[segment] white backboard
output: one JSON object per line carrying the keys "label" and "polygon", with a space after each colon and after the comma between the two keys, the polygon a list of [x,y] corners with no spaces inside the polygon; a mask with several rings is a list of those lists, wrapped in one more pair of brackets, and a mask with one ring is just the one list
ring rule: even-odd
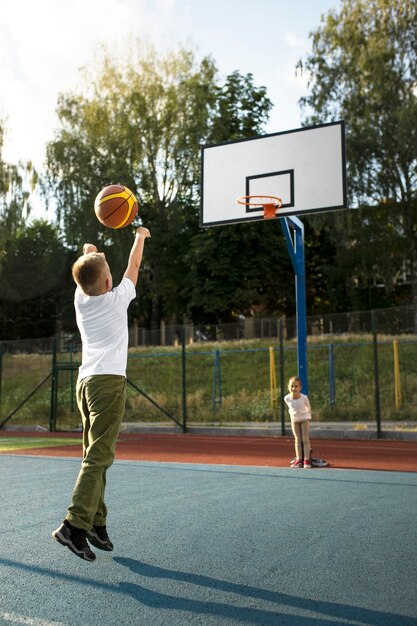
{"label": "white backboard", "polygon": [[344,121],[308,127],[237,141],[203,147],[201,152],[202,160],[201,206],[200,225],[204,227],[263,219],[263,207],[247,207],[236,203],[236,198],[247,195],[271,195],[281,197],[283,205],[276,217],[328,211],[347,208],[345,141]]}

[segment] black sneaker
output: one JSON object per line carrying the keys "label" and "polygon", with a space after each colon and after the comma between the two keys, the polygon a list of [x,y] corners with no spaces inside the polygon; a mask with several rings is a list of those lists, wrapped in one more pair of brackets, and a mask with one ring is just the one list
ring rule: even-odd
{"label": "black sneaker", "polygon": [[88,561],[95,561],[96,555],[91,550],[86,539],[86,531],[71,526],[65,519],[60,527],[52,532],[52,537],[62,545],[66,546],[75,554],[81,558]]}
{"label": "black sneaker", "polygon": [[106,526],[93,526],[91,530],[87,532],[87,537],[90,543],[99,549],[107,551],[113,551],[113,545],[107,533]]}

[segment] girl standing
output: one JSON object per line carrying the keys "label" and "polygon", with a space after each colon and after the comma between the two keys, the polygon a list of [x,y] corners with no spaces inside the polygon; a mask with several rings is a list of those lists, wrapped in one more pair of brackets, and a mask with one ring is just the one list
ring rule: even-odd
{"label": "girl standing", "polygon": [[290,466],[294,468],[311,468],[310,455],[310,432],[311,410],[309,399],[305,394],[301,393],[302,385],[300,378],[294,376],[289,379],[288,387],[289,393],[283,398],[288,407],[291,420],[292,431],[295,439],[295,446],[296,458],[291,462]]}

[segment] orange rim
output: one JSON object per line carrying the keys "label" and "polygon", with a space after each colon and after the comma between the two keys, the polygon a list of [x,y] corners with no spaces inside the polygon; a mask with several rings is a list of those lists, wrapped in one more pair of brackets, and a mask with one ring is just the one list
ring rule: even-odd
{"label": "orange rim", "polygon": [[264,201],[257,202],[253,201],[254,198],[272,200],[276,202],[278,208],[282,208],[282,200],[276,196],[262,195],[247,195],[249,196],[244,196],[237,198],[236,202],[243,205],[250,206],[263,206],[266,204],[272,204],[269,202],[262,202]]}

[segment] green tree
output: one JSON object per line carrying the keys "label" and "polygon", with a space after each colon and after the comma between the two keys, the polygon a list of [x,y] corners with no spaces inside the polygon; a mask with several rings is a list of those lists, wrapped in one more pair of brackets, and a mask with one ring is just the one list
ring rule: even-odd
{"label": "green tree", "polygon": [[263,315],[294,314],[294,283],[293,272],[289,257],[285,247],[285,241],[278,222],[273,221],[223,226],[210,229],[206,232],[196,234],[191,240],[188,254],[189,268],[185,288],[188,316],[197,323],[233,322],[239,315],[252,316],[258,311]]}
{"label": "green tree", "polygon": [[[358,211],[341,213],[328,220],[334,230],[339,266],[343,264],[356,273],[365,290],[377,275],[383,277],[388,291],[396,285],[394,278],[406,262],[412,278],[412,298],[417,304],[417,230],[417,39],[416,35],[417,5],[409,0],[343,0],[339,10],[331,10],[322,20],[321,26],[312,33],[312,52],[298,65],[310,78],[310,93],[300,101],[305,111],[305,123],[317,123],[343,118],[347,123],[348,186],[352,206],[360,207]],[[373,215],[361,208],[373,206]]]}
{"label": "green tree", "polygon": [[[234,240],[241,233],[240,249],[245,249],[248,239],[260,241],[261,235],[252,233],[242,239],[246,229],[233,229],[214,240],[198,228],[200,168],[200,144],[218,142],[260,134],[272,106],[263,87],[255,88],[252,76],[234,72],[221,83],[213,60],[208,57],[197,63],[194,52],[183,50],[160,57],[151,50],[132,58],[122,66],[105,55],[94,77],[87,77],[88,93],[62,95],[57,106],[62,127],[47,147],[47,174],[44,181],[44,191],[57,203],[57,214],[68,244],[79,249],[84,240],[91,240],[104,247],[117,280],[122,271],[131,242],[131,228],[116,233],[99,225],[92,209],[95,195],[100,188],[109,183],[123,182],[138,194],[141,217],[154,236],[155,245],[149,244],[140,280],[141,297],[131,310],[131,315],[142,318],[147,324],[159,324],[160,319],[182,318],[185,312],[193,316],[196,310],[192,302],[207,282],[216,278],[207,268],[201,253],[206,244],[226,274],[229,269],[224,263],[234,264],[234,260],[218,242],[220,238]],[[221,303],[216,295],[200,309],[202,316],[221,311],[226,318],[238,305],[248,309],[255,288],[245,289],[244,277],[249,271],[245,269],[240,279],[229,285],[229,291]],[[256,278],[261,279],[266,267],[259,261]],[[250,260],[250,273],[255,273],[256,260]],[[201,259],[201,267],[194,267]]]}
{"label": "green tree", "polygon": [[[189,249],[186,257],[189,270],[182,288],[187,315],[197,323],[234,321],[238,315],[254,315],[254,308],[264,314],[294,314],[294,303],[292,271],[283,236],[278,223],[265,223],[232,225],[196,231],[189,239]],[[265,87],[255,87],[252,74],[243,76],[238,72],[233,72],[218,89],[216,103],[206,143],[214,144],[257,136],[263,133],[272,105],[267,96]]]}
{"label": "green tree", "polygon": [[35,220],[29,226],[22,222],[15,231],[14,236],[8,238],[3,249],[0,272],[0,339],[48,337],[55,334],[57,323],[72,305],[73,288],[70,284],[71,279],[69,254],[62,244],[56,227],[44,220]]}
{"label": "green tree", "polygon": [[33,192],[37,183],[37,174],[31,162],[24,163],[20,161],[17,165],[6,163],[3,159],[3,154],[4,138],[6,130],[6,126],[4,121],[0,120],[0,247],[3,248],[6,240],[11,237],[20,224],[30,213],[31,207],[29,201],[30,192]]}
{"label": "green tree", "polygon": [[140,216],[153,233],[157,246],[148,246],[140,287],[142,298],[131,313],[159,323],[160,316],[168,313],[165,303],[173,299],[176,275],[181,275],[180,235],[189,221],[189,212],[195,214],[199,171],[199,141],[207,131],[209,111],[215,100],[214,63],[207,57],[198,65],[193,54],[185,49],[159,58],[153,49],[121,65],[105,54],[94,77],[86,77],[87,93],[62,95],[57,106],[62,128],[47,148],[47,174],[44,181],[44,191],[56,202],[58,219],[69,245],[79,249],[85,240],[93,241],[105,249],[116,278],[121,276],[132,240],[132,228],[116,232],[101,226],[95,217],[93,207],[95,195],[106,184],[121,182],[138,194]]}
{"label": "green tree", "polygon": [[[41,302],[43,295],[48,289],[47,284],[51,276],[54,282],[58,280],[55,266],[56,258],[48,260],[49,250],[44,229],[38,230],[38,224],[28,229],[26,222],[30,212],[29,196],[36,186],[37,175],[31,163],[10,164],[5,162],[2,156],[2,151],[6,124],[0,120],[0,339],[41,336],[52,334],[55,330],[54,322],[47,313]],[[42,255],[43,265],[36,261],[33,254]],[[44,273],[47,258],[49,263],[50,277]]]}
{"label": "green tree", "polygon": [[272,104],[268,97],[265,86],[255,87],[253,80],[253,75],[250,73],[244,76],[237,71],[226,77],[224,84],[217,87],[215,105],[212,119],[210,125],[208,135],[204,137],[206,142],[213,144],[255,136],[264,133],[263,128],[268,119]]}

